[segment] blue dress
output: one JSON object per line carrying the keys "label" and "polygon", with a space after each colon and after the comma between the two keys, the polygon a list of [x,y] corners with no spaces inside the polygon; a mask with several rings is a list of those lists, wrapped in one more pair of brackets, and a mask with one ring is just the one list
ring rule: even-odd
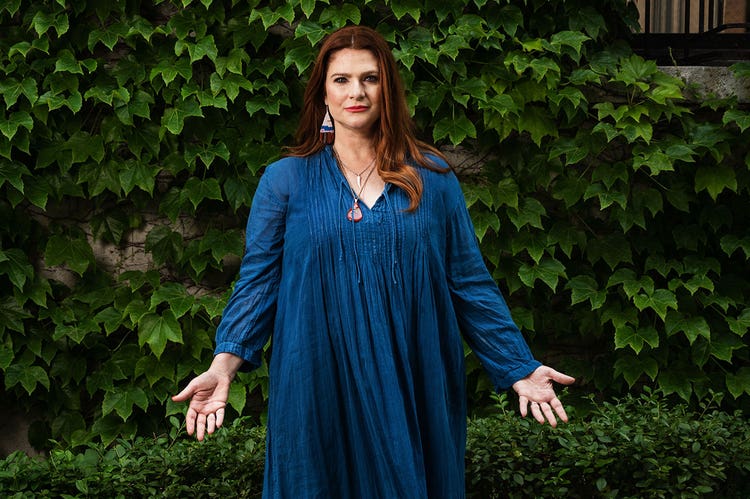
{"label": "blue dress", "polygon": [[534,360],[482,258],[456,175],[420,169],[425,191],[417,211],[406,212],[409,202],[403,190],[389,184],[372,208],[360,203],[364,219],[354,224],[345,217],[354,199],[329,147],[307,158],[284,158],[266,168],[255,194],[247,226],[245,253],[236,285],[217,332],[216,352],[229,352],[244,358],[251,368],[259,364],[264,344],[272,333],[264,498],[464,498],[464,462],[466,423],[466,405],[463,337],[478,356],[498,389],[506,388],[541,365]]}

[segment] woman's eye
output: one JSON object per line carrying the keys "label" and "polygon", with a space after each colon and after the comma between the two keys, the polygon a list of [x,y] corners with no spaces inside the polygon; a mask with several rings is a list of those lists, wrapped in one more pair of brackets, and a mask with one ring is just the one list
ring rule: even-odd
{"label": "woman's eye", "polygon": [[336,83],[346,83],[346,78],[342,77],[338,77],[334,79],[335,84]]}
{"label": "woman's eye", "polygon": [[365,81],[369,82],[373,82],[373,83],[378,81],[378,77],[374,75],[370,75],[365,78]]}

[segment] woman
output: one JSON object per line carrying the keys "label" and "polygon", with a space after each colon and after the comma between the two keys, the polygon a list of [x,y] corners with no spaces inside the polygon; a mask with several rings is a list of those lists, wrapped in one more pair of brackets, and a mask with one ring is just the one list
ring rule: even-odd
{"label": "woman", "polygon": [[255,194],[246,232],[247,244],[240,275],[217,332],[216,356],[208,371],[194,379],[174,400],[190,400],[186,430],[200,440],[222,424],[230,382],[240,368],[257,366],[268,336],[273,332],[264,497],[323,498],[463,498],[466,407],[463,337],[478,355],[499,390],[512,386],[519,394],[521,414],[525,417],[529,404],[535,420],[556,426],[556,415],[566,422],[567,417],[551,382],[572,383],[574,379],[539,364],[530,353],[482,259],[459,184],[438,151],[415,138],[394,59],[385,40],[372,29],[349,26],[329,36],[323,43],[306,89],[296,145],[287,157],[267,167]]}

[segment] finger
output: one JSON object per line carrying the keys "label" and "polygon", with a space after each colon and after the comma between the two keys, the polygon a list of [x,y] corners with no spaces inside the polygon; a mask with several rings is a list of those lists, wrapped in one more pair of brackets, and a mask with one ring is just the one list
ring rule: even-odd
{"label": "finger", "polygon": [[215,414],[209,414],[207,417],[207,434],[211,434],[215,431],[216,427],[216,418]]}
{"label": "finger", "polygon": [[549,373],[549,377],[554,381],[560,384],[569,385],[575,382],[575,378],[559,372],[555,370],[550,368]]}
{"label": "finger", "polygon": [[216,426],[217,428],[222,426],[224,418],[225,412],[224,408],[221,408],[216,411]]}
{"label": "finger", "polygon": [[522,417],[526,417],[526,416],[528,412],[528,399],[524,396],[520,396],[519,399],[519,405],[520,413]]}
{"label": "finger", "polygon": [[198,414],[197,421],[196,436],[198,441],[202,441],[204,437],[205,433],[206,423],[206,415],[202,414]]}
{"label": "finger", "polygon": [[544,424],[545,420],[544,415],[543,415],[539,405],[540,404],[532,402],[531,405],[531,411],[533,416],[539,424]]}
{"label": "finger", "polygon": [[172,396],[172,400],[175,402],[180,402],[185,401],[192,397],[195,391],[193,387],[193,382],[191,381],[185,388],[176,395]]}
{"label": "finger", "polygon": [[551,406],[563,422],[568,422],[568,417],[565,410],[563,405],[559,399],[555,398],[550,403]]}
{"label": "finger", "polygon": [[543,414],[546,419],[552,427],[557,427],[557,421],[551,407],[549,403],[541,403],[540,407]]}
{"label": "finger", "polygon": [[186,428],[188,435],[192,435],[194,433],[196,424],[196,418],[197,414],[195,410],[191,408],[189,408],[186,415]]}

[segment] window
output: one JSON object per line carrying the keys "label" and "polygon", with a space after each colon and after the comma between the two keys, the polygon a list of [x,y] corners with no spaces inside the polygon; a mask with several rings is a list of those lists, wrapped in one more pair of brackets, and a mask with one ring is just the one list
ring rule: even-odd
{"label": "window", "polygon": [[727,65],[737,61],[750,59],[750,0],[637,0],[633,1],[638,9],[641,32],[634,36],[633,47],[639,53],[664,65]]}

